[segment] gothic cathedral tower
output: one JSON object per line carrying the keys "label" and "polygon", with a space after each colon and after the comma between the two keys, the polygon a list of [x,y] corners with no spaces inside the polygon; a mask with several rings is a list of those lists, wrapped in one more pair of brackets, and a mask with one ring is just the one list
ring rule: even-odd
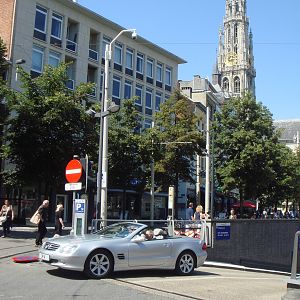
{"label": "gothic cathedral tower", "polygon": [[253,38],[251,29],[249,33],[249,20],[246,14],[246,0],[226,0],[226,14],[223,23],[223,30],[221,27],[219,34],[219,45],[218,49],[217,62],[213,72],[212,80],[214,84],[218,83],[221,87],[226,97],[236,96],[240,96],[247,92],[251,92],[254,97],[255,95],[255,80],[256,72],[254,67],[253,44]]}

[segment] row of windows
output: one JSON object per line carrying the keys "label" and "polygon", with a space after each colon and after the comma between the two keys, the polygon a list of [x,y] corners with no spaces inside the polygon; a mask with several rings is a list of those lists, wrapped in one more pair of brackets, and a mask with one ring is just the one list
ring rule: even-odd
{"label": "row of windows", "polygon": [[[136,105],[141,106],[145,104],[146,112],[148,111],[148,114],[152,114],[153,102],[153,98],[155,100],[154,105],[154,109],[158,111],[162,102],[163,96],[162,92],[155,91],[155,98],[154,97],[154,90],[148,87],[145,89],[143,85],[139,84],[135,84],[135,92],[133,89],[133,81],[126,79],[122,85],[122,77],[114,75],[112,83],[112,96],[114,101],[120,103],[121,98],[126,99],[134,98],[132,97],[136,95]],[[31,69],[33,77],[41,74],[43,70],[44,58],[44,48],[37,45],[33,45],[32,56],[32,64]],[[54,67],[58,66],[61,59],[60,54],[54,51],[50,50],[48,58],[48,64]],[[69,67],[67,71],[70,79],[66,86],[72,89],[74,88],[74,83],[75,75],[74,64]],[[104,76],[103,71],[101,71],[100,80],[100,92],[103,88],[103,82]],[[88,76],[87,81],[97,83],[96,74],[92,79],[88,77],[91,76],[88,69]],[[96,96],[96,89],[92,92],[92,96]],[[95,73],[97,69],[93,69]],[[166,95],[166,99],[170,96]]]}
{"label": "row of windows", "polygon": [[[240,78],[238,76],[234,77],[234,79],[233,84],[234,82],[233,91],[235,93],[240,93]],[[226,77],[224,77],[223,82],[223,90],[227,92],[229,92],[230,91],[229,86],[229,79]]]}
{"label": "row of windows", "polygon": [[[160,88],[165,88],[166,91],[171,91],[173,71],[171,67],[153,59],[140,52],[135,52],[132,48],[124,47],[120,42],[115,42],[113,50],[113,68],[118,71],[130,76],[134,76],[134,67],[136,72],[135,77],[140,80],[144,81],[144,75],[146,83],[155,85]],[[34,37],[44,41],[46,41],[47,33],[47,26],[48,10],[37,4],[36,11],[34,33]],[[63,25],[63,16],[62,16],[52,11],[51,22],[51,28],[50,43],[57,47],[62,47]],[[79,24],[69,21],[68,28],[66,49],[74,53],[77,53],[77,40]],[[100,45],[98,42],[100,33],[91,30],[90,34],[89,57],[92,61],[97,62]],[[102,63],[104,63],[105,53],[106,46],[110,44],[111,40],[109,37],[103,36],[101,44],[102,46]],[[163,82],[165,86],[163,87]]]}
{"label": "row of windows", "polygon": [[[117,103],[119,103],[121,98],[126,99],[130,99],[136,96],[135,104],[138,106],[142,106],[145,104],[146,113],[152,114],[153,103],[156,111],[160,111],[160,106],[163,101],[163,94],[148,87],[145,88],[144,86],[137,83],[136,82],[134,90],[134,85],[132,81],[125,79],[124,84],[122,84],[122,78],[118,76],[114,75],[112,85],[112,99]],[[166,95],[165,98],[169,98],[169,95]],[[122,85],[123,87],[123,95],[122,92]]]}

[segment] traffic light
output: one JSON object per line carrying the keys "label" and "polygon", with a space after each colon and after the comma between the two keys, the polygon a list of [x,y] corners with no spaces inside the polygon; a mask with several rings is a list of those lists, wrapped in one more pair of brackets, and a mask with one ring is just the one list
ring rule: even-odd
{"label": "traffic light", "polygon": [[83,170],[82,178],[81,180],[83,184],[83,188],[87,191],[89,185],[90,185],[95,182],[96,182],[96,175],[94,170],[93,169],[93,161],[90,161],[88,157],[88,155],[86,155],[85,158],[80,158],[80,160]]}

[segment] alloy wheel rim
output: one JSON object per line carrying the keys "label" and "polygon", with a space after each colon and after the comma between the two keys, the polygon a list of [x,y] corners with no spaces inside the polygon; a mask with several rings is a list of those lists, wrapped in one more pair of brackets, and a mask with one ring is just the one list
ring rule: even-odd
{"label": "alloy wheel rim", "polygon": [[194,264],[193,258],[190,254],[186,254],[182,256],[180,260],[180,268],[183,273],[188,273],[192,271]]}
{"label": "alloy wheel rim", "polygon": [[109,260],[107,256],[103,254],[97,254],[93,256],[90,261],[90,269],[92,273],[96,276],[102,276],[106,274],[108,272],[110,264]]}

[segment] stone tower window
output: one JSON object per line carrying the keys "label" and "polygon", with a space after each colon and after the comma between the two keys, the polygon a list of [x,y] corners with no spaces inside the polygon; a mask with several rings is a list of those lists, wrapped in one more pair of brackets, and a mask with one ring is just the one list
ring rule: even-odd
{"label": "stone tower window", "polygon": [[225,77],[223,80],[223,90],[227,92],[229,91],[229,82],[228,78]]}
{"label": "stone tower window", "polygon": [[234,42],[235,44],[238,43],[238,26],[236,23],[234,26]]}
{"label": "stone tower window", "polygon": [[234,93],[240,93],[240,79],[237,75],[234,79]]}

